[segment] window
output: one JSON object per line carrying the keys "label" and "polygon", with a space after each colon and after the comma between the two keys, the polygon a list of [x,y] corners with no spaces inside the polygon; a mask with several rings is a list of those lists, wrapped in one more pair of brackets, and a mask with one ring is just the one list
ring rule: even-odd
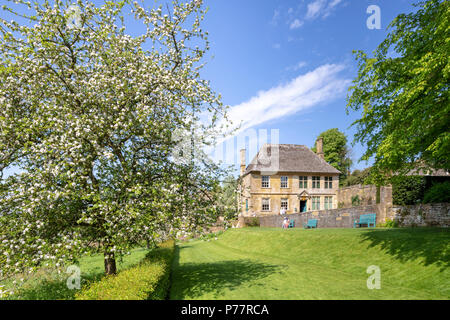
{"label": "window", "polygon": [[332,196],[325,196],[324,199],[324,209],[331,209],[333,208],[332,201]]}
{"label": "window", "polygon": [[325,188],[331,189],[332,187],[332,182],[333,178],[331,177],[325,177]]}
{"label": "window", "polygon": [[245,202],[246,207],[246,211],[248,211],[248,199],[246,199]]}
{"label": "window", "polygon": [[307,176],[299,176],[299,188],[307,189]]}
{"label": "window", "polygon": [[312,199],[312,210],[320,210],[320,197],[316,196],[313,196]]}
{"label": "window", "polygon": [[320,176],[313,176],[312,179],[312,188],[320,188]]}
{"label": "window", "polygon": [[270,177],[268,176],[262,176],[262,188],[269,188],[270,186]]}
{"label": "window", "polygon": [[281,176],[281,188],[288,188],[288,177],[286,176]]}
{"label": "window", "polygon": [[288,199],[281,199],[281,208],[285,208],[283,209],[288,210]]}
{"label": "window", "polygon": [[270,199],[268,198],[263,198],[262,201],[262,211],[270,211]]}

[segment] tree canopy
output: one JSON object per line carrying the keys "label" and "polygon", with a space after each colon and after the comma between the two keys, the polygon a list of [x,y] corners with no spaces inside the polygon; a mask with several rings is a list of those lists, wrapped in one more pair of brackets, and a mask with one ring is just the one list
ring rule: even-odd
{"label": "tree canopy", "polygon": [[[347,138],[345,134],[341,132],[336,128],[332,128],[327,130],[323,132],[317,137],[316,142],[319,138],[323,138],[323,146],[324,158],[328,163],[341,172],[340,179],[344,179],[348,174],[352,162],[349,156],[349,149],[347,145]],[[310,149],[316,153],[316,145]]]}
{"label": "tree canopy", "polygon": [[[106,273],[115,273],[115,259],[124,254],[133,246],[145,241],[156,241],[179,232],[188,232],[216,220],[215,198],[222,171],[202,155],[194,155],[194,149],[178,148],[185,137],[198,149],[214,140],[214,128],[226,111],[218,95],[211,90],[208,82],[199,76],[203,58],[209,46],[207,33],[199,26],[206,12],[199,0],[162,6],[151,2],[151,9],[132,1],[106,1],[100,7],[86,0],[76,0],[75,9],[79,16],[73,16],[74,6],[68,1],[56,0],[51,2],[15,0],[15,4],[24,6],[17,12],[14,6],[3,6],[17,21],[0,19],[0,173],[7,167],[17,166],[20,172],[0,181],[0,276],[16,272],[32,271],[44,264],[57,266],[90,252],[103,252]],[[130,35],[126,23],[133,16],[133,29],[140,27],[141,35]]]}
{"label": "tree canopy", "polygon": [[356,52],[359,69],[358,74],[351,87],[348,99],[347,110],[362,111],[361,118],[353,122],[357,129],[355,140],[368,147],[362,157],[363,161],[374,158],[374,171],[388,177],[390,172],[401,174],[416,166],[450,169],[450,133],[448,129],[450,121],[449,84],[450,20],[450,2],[441,0],[419,1],[415,6],[419,9],[411,13],[398,15],[389,25],[390,32],[386,38],[377,48],[371,57],[361,51]]}

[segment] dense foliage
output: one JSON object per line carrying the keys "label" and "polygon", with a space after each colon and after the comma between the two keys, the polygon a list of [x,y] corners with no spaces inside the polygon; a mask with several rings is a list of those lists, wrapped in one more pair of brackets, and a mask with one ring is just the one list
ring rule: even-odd
{"label": "dense foliage", "polygon": [[116,275],[110,275],[86,288],[83,288],[82,291],[76,294],[76,300],[164,300],[167,296],[170,285],[170,271],[174,253],[174,241],[170,240],[160,245],[159,248],[150,252],[143,261],[136,266],[120,272]]}
{"label": "dense foliage", "polygon": [[[30,272],[46,265],[59,266],[86,253],[99,252],[105,254],[105,271],[109,274],[116,273],[115,260],[141,242],[158,242],[178,232],[189,232],[217,220],[216,196],[222,171],[200,153],[204,146],[213,142],[226,111],[217,95],[210,89],[208,81],[200,78],[202,59],[209,47],[207,33],[199,26],[205,13],[200,0],[163,6],[152,1],[147,8],[137,2],[125,1],[106,1],[100,7],[87,0],[79,0],[73,5],[68,1],[56,0],[51,2],[15,0],[13,5],[1,7],[6,11],[5,17],[14,16],[17,21],[0,18],[0,178],[5,168],[16,167],[18,173],[0,180],[0,277],[19,272]],[[72,24],[74,5],[79,14]],[[133,36],[126,24],[131,20]]]}
{"label": "dense foliage", "polygon": [[237,198],[238,186],[238,179],[232,176],[227,176],[224,180],[221,185],[220,190],[220,194],[218,198],[218,204],[222,214],[226,221],[229,221],[237,218],[238,210]]}
{"label": "dense foliage", "polygon": [[356,169],[349,174],[344,180],[340,181],[342,186],[344,187],[349,186],[361,184],[362,185],[366,184],[370,184],[372,183],[370,175],[371,166],[362,170],[360,170]]}
{"label": "dense foliage", "polygon": [[437,203],[450,202],[450,181],[445,182],[433,184],[427,191],[426,189],[423,200],[423,203]]}
{"label": "dense foliage", "polygon": [[405,173],[415,166],[450,169],[450,133],[448,129],[450,121],[450,104],[449,100],[450,68],[448,57],[450,50],[450,2],[443,0],[418,1],[416,11],[408,14],[400,14],[389,24],[390,32],[387,37],[378,47],[372,57],[361,51],[356,52],[359,69],[357,77],[353,82],[348,99],[347,110],[362,111],[361,118],[354,122],[357,130],[354,140],[368,147],[361,159],[368,160],[374,156],[374,173],[380,173],[379,179],[385,178],[390,172]]}
{"label": "dense foliage", "polygon": [[392,178],[392,192],[393,204],[398,205],[411,205],[421,203],[423,198],[426,187],[426,178],[419,176],[396,176]]}
{"label": "dense foliage", "polygon": [[[340,180],[346,179],[352,162],[349,155],[350,151],[347,145],[347,138],[345,134],[341,132],[336,128],[332,128],[323,132],[317,137],[316,142],[319,138],[323,138],[323,149],[324,157],[325,161],[335,168],[341,172],[340,176]],[[310,149],[316,153],[316,146],[315,146]]]}

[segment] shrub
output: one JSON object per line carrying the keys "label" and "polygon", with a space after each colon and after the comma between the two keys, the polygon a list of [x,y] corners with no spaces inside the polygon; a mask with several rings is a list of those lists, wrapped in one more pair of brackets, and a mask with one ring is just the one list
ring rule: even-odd
{"label": "shrub", "polygon": [[208,233],[201,236],[200,239],[203,240],[210,240],[214,238],[214,239],[222,234],[223,234],[224,231],[222,230],[218,230],[220,231]]}
{"label": "shrub", "polygon": [[398,205],[411,205],[416,204],[422,202],[423,197],[426,186],[426,181],[424,177],[416,176],[397,176],[392,179],[393,192],[392,190],[393,204]]}
{"label": "shrub", "polygon": [[431,188],[426,191],[424,197],[423,202],[426,203],[431,203],[450,202],[450,181],[446,181],[446,182],[434,184]]}
{"label": "shrub", "polygon": [[159,245],[158,248],[149,252],[142,262],[135,266],[120,272],[116,275],[106,277],[99,281],[94,283],[83,289],[75,295],[77,300],[162,300],[166,298],[170,284],[170,275],[171,263],[173,258],[175,245],[174,241],[170,240]]}
{"label": "shrub", "polygon": [[351,198],[352,204],[352,206],[359,206],[361,204],[361,200],[358,195],[356,195]]}
{"label": "shrub", "polygon": [[260,222],[258,218],[257,217],[253,217],[246,222],[246,225],[250,227],[258,227],[260,226]]}
{"label": "shrub", "polygon": [[389,219],[386,219],[385,223],[381,224],[379,224],[379,227],[390,228],[395,228],[399,227],[398,221]]}

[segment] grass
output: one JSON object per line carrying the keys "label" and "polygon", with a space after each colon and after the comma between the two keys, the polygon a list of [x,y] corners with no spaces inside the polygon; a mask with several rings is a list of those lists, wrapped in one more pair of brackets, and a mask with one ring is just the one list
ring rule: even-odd
{"label": "grass", "polygon": [[[450,299],[450,230],[435,228],[351,229],[325,229],[309,230],[297,229],[246,228],[229,230],[215,240],[205,241],[198,240],[181,243],[176,250],[172,273],[171,299],[318,299]],[[381,289],[367,289],[367,280],[370,275],[366,271],[370,265],[379,266],[381,271]]]}
{"label": "grass", "polygon": [[[67,287],[66,282],[70,274],[64,273],[65,267],[59,274],[56,270],[50,270],[42,269],[25,279],[18,290],[12,290],[16,293],[8,298],[10,299],[37,300],[55,300],[64,299],[71,300],[75,298],[76,289],[72,290]],[[91,282],[100,280],[104,275],[104,258],[102,254],[91,256],[82,257],[78,265],[81,271],[81,287]],[[120,271],[135,265],[143,259],[149,250],[142,248],[132,249],[130,255],[125,256],[122,261],[117,261],[117,270]],[[0,285],[5,285],[5,290],[14,288],[13,281],[20,282],[20,276],[16,276],[0,283]]]}

